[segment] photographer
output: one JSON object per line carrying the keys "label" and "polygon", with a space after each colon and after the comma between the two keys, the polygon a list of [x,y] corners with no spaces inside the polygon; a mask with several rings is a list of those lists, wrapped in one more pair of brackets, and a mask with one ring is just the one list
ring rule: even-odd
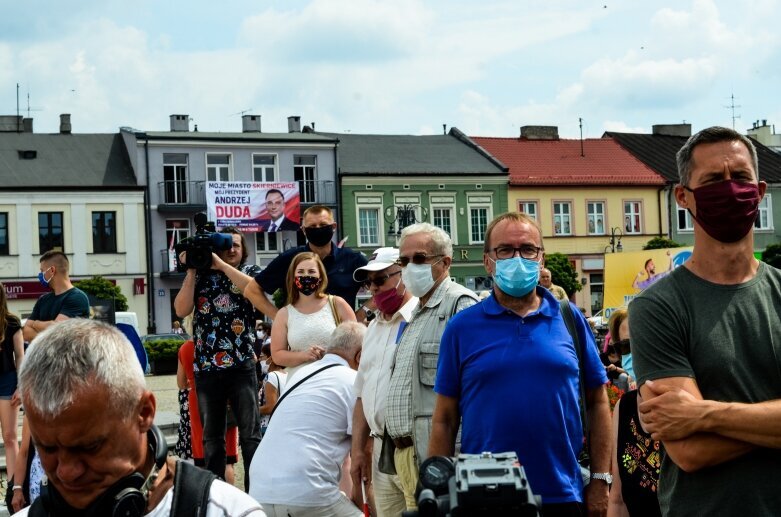
{"label": "photographer", "polygon": [[[233,248],[212,254],[211,269],[196,269],[188,267],[186,276],[174,303],[177,316],[185,317],[195,309],[193,335],[195,346],[195,384],[203,424],[205,467],[224,479],[226,459],[224,434],[225,436],[227,403],[230,402],[238,424],[241,450],[245,465],[249,465],[260,441],[260,422],[258,412],[257,385],[252,344],[256,340],[255,331],[256,313],[252,304],[241,295],[245,287],[259,271],[258,266],[245,264],[247,257],[246,241],[240,231],[229,226],[222,231],[232,235]],[[187,264],[186,251],[179,255],[180,262]],[[244,484],[248,487],[248,476]]]}

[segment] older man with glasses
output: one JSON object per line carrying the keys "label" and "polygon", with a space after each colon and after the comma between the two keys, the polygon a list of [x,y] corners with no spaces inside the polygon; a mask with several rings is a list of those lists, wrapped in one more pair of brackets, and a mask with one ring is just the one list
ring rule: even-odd
{"label": "older man with glasses", "polygon": [[[493,220],[485,231],[484,266],[494,280],[494,293],[480,304],[457,315],[447,326],[443,335],[435,388],[437,395],[429,455],[454,455],[457,432],[461,423],[461,453],[516,452],[525,469],[533,492],[542,496],[542,516],[606,515],[610,475],[610,416],[607,395],[603,386],[607,380],[591,333],[581,312],[571,303],[562,304],[546,289],[538,284],[540,268],[544,258],[541,232],[536,222],[524,214],[506,213]],[[585,390],[585,403],[590,423],[591,480],[584,494],[578,455],[583,447],[583,431],[581,419],[581,389]],[[578,338],[574,339],[565,322],[566,310],[572,317],[572,327]]]}
{"label": "older man with glasses", "polygon": [[451,239],[445,231],[428,223],[419,223],[407,227],[401,232],[398,264],[402,267],[402,282],[411,293],[419,298],[419,303],[398,342],[387,392],[385,424],[379,470],[388,474],[397,474],[404,493],[407,509],[416,509],[415,493],[418,480],[418,468],[426,456],[431,426],[431,417],[435,400],[434,385],[440,340],[446,324],[452,315],[478,302],[475,293],[451,280],[449,274],[453,251]]}

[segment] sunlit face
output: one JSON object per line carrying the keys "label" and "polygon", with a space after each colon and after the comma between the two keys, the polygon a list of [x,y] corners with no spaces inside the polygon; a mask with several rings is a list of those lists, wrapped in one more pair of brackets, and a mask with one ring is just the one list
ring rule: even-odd
{"label": "sunlit face", "polygon": [[[509,219],[506,219],[501,221],[494,226],[490,236],[489,248],[489,252],[484,254],[484,267],[489,275],[493,275],[495,272],[497,258],[492,250],[497,247],[504,246],[508,246],[518,248],[524,245],[530,245],[541,249],[541,237],[536,227],[531,224]],[[544,259],[541,251],[536,261],[540,262]]]}
{"label": "sunlit face", "polygon": [[284,202],[284,197],[280,194],[276,192],[272,192],[266,196],[266,207],[270,217],[272,220],[276,220],[283,215],[285,203]]}
{"label": "sunlit face", "polygon": [[300,262],[296,267],[295,272],[295,276],[310,276],[320,278],[320,272],[317,263],[311,259],[307,259]]}
{"label": "sunlit face", "polygon": [[551,274],[550,272],[546,270],[542,270],[540,273],[540,284],[546,288],[551,287],[552,283]]}
{"label": "sunlit face", "polygon": [[[401,279],[401,267],[395,264],[383,270],[375,272],[369,272],[367,275],[366,280],[369,285],[368,289],[373,296],[381,292],[398,289],[401,293],[404,289],[403,283]],[[380,282],[382,285],[378,287],[376,283]]]}
{"label": "sunlit face", "polygon": [[444,256],[435,256],[439,254],[434,249],[434,244],[429,234],[423,233],[418,233],[407,236],[400,245],[400,258],[404,257],[413,262],[416,255],[426,255],[425,263],[432,265],[432,276],[435,281],[440,279],[445,272],[448,271],[452,258]]}
{"label": "sunlit face", "polygon": [[327,226],[336,226],[332,215],[325,211],[315,214],[309,213],[304,217],[303,222],[303,226],[305,230],[308,228],[317,228]]}
{"label": "sunlit face", "polygon": [[238,267],[241,262],[243,252],[241,235],[233,234],[232,233],[233,245],[231,249],[220,252],[220,257],[228,264],[234,267]]}
{"label": "sunlit face", "polygon": [[141,398],[138,413],[128,418],[119,418],[105,387],[92,385],[82,390],[75,399],[75,403],[53,420],[46,420],[36,411],[34,406],[25,403],[31,433],[49,482],[53,484],[68,504],[78,509],[85,508],[107,489],[122,478],[142,469],[146,459],[145,446],[145,435],[154,417],[154,395],[147,391]]}

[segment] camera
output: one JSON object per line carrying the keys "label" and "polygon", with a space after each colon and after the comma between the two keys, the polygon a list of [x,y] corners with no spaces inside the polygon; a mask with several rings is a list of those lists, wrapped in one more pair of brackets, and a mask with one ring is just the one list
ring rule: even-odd
{"label": "camera", "polygon": [[[231,234],[217,233],[214,222],[209,222],[205,213],[199,213],[194,216],[196,228],[196,234],[181,241],[175,245],[175,256],[177,271],[184,272],[188,269],[195,269],[199,271],[206,271],[210,269],[212,264],[212,253],[231,249],[233,245],[233,238]],[[180,261],[181,252],[186,252],[186,264]]]}
{"label": "camera", "polygon": [[403,512],[402,517],[457,517],[490,515],[495,516],[537,516],[541,505],[541,497],[534,495],[516,453],[512,452],[498,453],[483,452],[482,454],[462,454],[455,458],[440,456],[431,457],[424,461],[420,469],[420,483],[423,487],[418,498],[418,510]]}

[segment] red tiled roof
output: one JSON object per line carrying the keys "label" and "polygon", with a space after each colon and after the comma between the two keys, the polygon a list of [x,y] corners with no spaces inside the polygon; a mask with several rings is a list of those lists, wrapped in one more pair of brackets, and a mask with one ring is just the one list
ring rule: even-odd
{"label": "red tiled roof", "polygon": [[583,152],[585,156],[581,156],[581,140],[531,140],[515,138],[469,137],[475,142],[510,168],[510,185],[665,185],[664,179],[612,139],[584,139],[583,144]]}

